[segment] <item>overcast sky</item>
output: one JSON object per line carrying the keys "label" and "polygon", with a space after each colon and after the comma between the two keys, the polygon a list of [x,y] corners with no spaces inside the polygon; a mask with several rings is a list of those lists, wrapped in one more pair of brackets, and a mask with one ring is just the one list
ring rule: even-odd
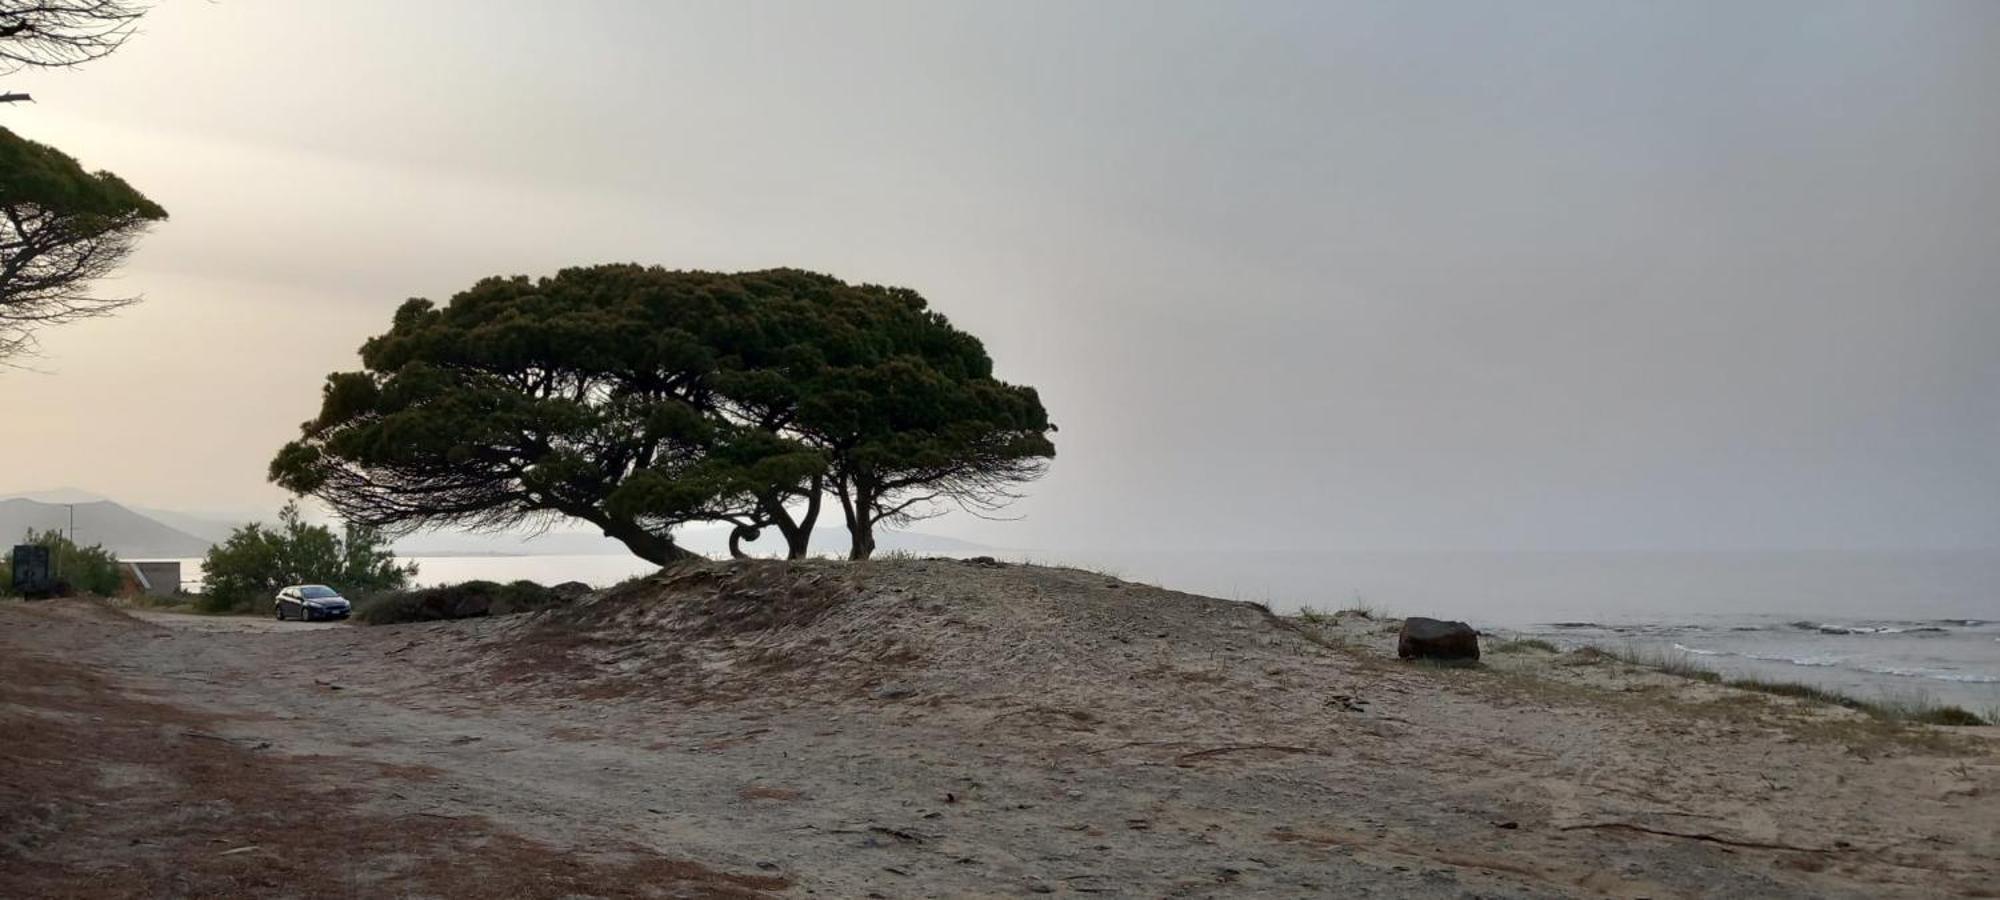
{"label": "overcast sky", "polygon": [[171,211],[112,288],[148,297],[121,317],[45,330],[34,371],[0,371],[0,492],[76,485],[134,504],[201,510],[268,510],[283,499],[263,478],[269,457],[317,407],[318,386],[411,295],[442,300],[481,277],[617,260],[727,270],[786,265],[913,287],[987,344],[1004,378],[1037,386],[1061,429],[1054,467],[1005,525],[952,516],[925,529],[1014,547],[1695,548],[2000,546],[2000,3],[943,3],[163,2],[124,51],[73,72],[22,72],[0,80],[40,102],[0,110],[0,124],[123,175]]}

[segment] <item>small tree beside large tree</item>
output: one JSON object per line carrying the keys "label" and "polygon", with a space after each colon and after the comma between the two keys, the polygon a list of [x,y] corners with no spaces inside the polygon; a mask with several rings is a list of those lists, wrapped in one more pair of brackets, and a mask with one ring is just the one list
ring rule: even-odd
{"label": "small tree beside large tree", "polygon": [[757,388],[738,386],[729,392],[751,418],[820,452],[829,463],[825,486],[838,501],[849,532],[849,558],[866,559],[875,551],[877,526],[898,525],[954,508],[985,515],[1014,500],[1017,485],[1039,478],[1053,454],[1052,426],[1035,390],[994,379],[991,359],[977,338],[954,327],[916,291],[872,285],[850,286],[828,276],[784,270],[743,276],[756,284],[780,283],[782,290],[763,290],[762,318],[778,337],[747,353],[748,373],[738,377]]}
{"label": "small tree beside large tree", "polygon": [[389,332],[363,345],[363,370],[329,376],[319,415],[273,460],[271,477],[287,489],[321,498],[350,521],[397,531],[451,525],[488,529],[543,524],[565,517],[592,523],[643,558],[663,564],[685,555],[672,536],[682,525],[711,522],[732,525],[731,551],[770,528],[782,534],[788,557],[804,557],[827,490],[840,499],[854,559],[872,554],[875,528],[954,504],[978,511],[996,508],[1052,457],[1051,426],[1033,390],[998,382],[977,339],[953,328],[912,291],[846,284],[827,276],[791,270],[727,274],[615,265],[565,270],[548,279],[488,279],[441,306],[415,299],[400,309]]}

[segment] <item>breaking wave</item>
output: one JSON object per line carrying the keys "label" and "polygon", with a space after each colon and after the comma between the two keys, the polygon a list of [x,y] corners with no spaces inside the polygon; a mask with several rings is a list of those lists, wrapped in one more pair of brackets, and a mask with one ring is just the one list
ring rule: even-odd
{"label": "breaking wave", "polygon": [[[1939,625],[1913,623],[1901,625],[1858,625],[1852,626],[1818,623],[1807,621],[1790,622],[1790,627],[1800,630],[1815,631],[1822,634],[1843,635],[1897,634],[1912,633],[1946,633],[1948,629]],[[1976,620],[1959,620],[1964,623],[1961,627],[1976,627],[1980,623]]]}
{"label": "breaking wave", "polygon": [[1877,674],[1973,684],[2000,684],[2000,676],[1946,671],[1936,669],[1892,667],[1854,666],[1859,670]]}

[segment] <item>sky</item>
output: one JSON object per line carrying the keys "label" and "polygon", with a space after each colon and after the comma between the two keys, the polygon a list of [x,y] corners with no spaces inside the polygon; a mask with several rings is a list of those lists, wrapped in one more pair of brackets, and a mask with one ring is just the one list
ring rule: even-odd
{"label": "sky", "polygon": [[408,296],[443,300],[482,277],[620,260],[723,271],[787,265],[915,289],[988,346],[1001,377],[1037,387],[1060,429],[1052,469],[1002,523],[953,514],[923,530],[1010,547],[1494,550],[2000,547],[2000,3],[1444,3],[452,2],[162,0],[123,51],[75,70],[0,76],[39,102],[0,109],[0,124],[123,175],[171,212],[107,291],[147,298],[120,316],[43,330],[40,355],[0,374],[0,493],[75,486],[137,505],[248,515],[285,499],[263,476],[270,457],[315,412],[324,375],[357,367],[356,350]]}

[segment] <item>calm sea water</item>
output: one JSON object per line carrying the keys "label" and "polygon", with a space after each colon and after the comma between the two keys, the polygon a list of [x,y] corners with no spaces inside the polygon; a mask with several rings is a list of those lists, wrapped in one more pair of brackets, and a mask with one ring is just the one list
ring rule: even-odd
{"label": "calm sea water", "polygon": [[[1093,568],[1128,579],[1225,598],[1266,602],[1281,612],[1365,605],[1389,614],[1461,619],[1488,631],[1540,636],[1567,647],[1586,643],[1682,653],[1724,673],[1803,681],[1868,696],[1956,703],[1979,712],[2000,710],[2000,551],[1944,552],[1685,553],[1518,553],[1066,552],[1026,550],[995,553],[1004,558]],[[650,565],[627,555],[418,558],[420,583],[428,585],[475,579],[587,582],[601,587],[650,570]]]}

